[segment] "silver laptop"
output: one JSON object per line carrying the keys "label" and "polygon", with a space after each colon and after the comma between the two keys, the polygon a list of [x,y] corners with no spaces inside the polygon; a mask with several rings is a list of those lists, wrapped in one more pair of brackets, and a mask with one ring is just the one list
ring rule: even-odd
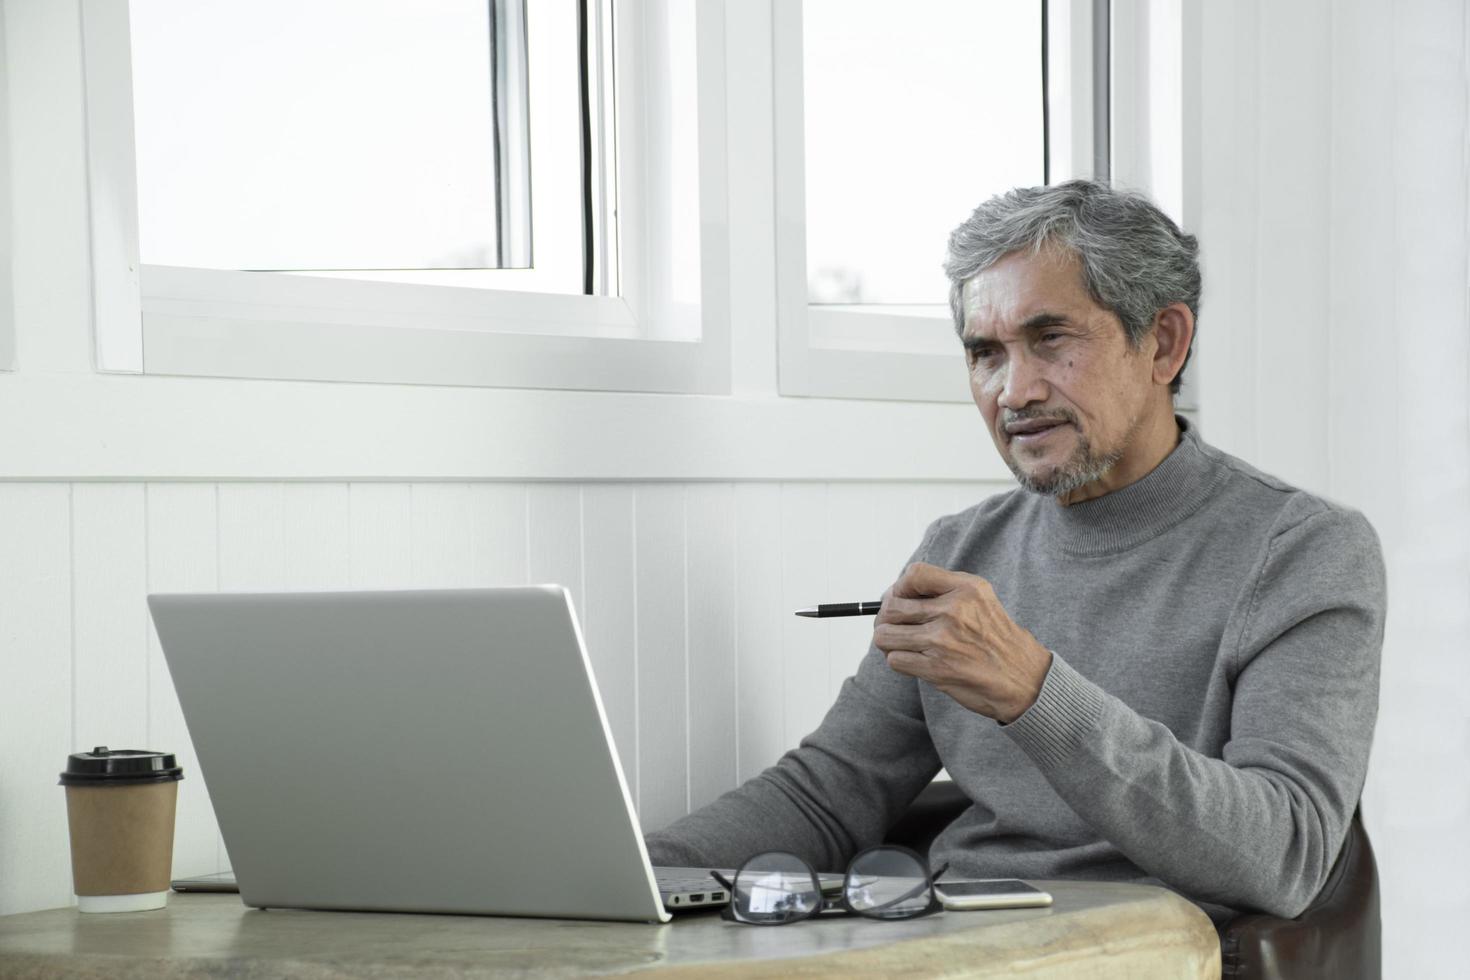
{"label": "silver laptop", "polygon": [[729,898],[704,869],[660,869],[670,883],[661,888],[651,867],[569,596],[559,585],[473,590],[320,593],[150,595],[148,601],[244,903],[251,906],[520,915],[666,922],[669,910],[721,904]]}

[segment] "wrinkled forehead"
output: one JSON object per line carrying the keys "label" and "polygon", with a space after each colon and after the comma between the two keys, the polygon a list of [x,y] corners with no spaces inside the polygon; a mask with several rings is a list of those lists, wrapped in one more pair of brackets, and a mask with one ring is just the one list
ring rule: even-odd
{"label": "wrinkled forehead", "polygon": [[1085,286],[1081,264],[1073,253],[1064,250],[1050,248],[1035,252],[1025,251],[1011,253],[964,282],[960,295],[965,336],[994,337],[1020,330],[1022,324],[1044,314],[1071,319],[1085,320],[1108,312],[1092,300]]}

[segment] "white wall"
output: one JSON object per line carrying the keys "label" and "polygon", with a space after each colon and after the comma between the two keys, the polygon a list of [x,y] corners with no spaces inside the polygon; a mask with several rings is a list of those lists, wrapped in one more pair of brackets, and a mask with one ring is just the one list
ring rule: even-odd
{"label": "white wall", "polygon": [[1470,481],[1470,323],[1467,313],[1467,53],[1467,12],[1462,0],[1306,0],[1258,3],[1207,3],[1202,10],[1201,222],[1206,283],[1199,337],[1203,431],[1214,443],[1286,478],[1364,510],[1381,535],[1388,567],[1389,603],[1378,726],[1363,809],[1382,875],[1385,976],[1451,976],[1464,968],[1458,941],[1470,912]]}
{"label": "white wall", "polygon": [[0,715],[0,914],[71,902],[64,801],[55,779],[68,753],[100,744],[177,751],[187,773],[181,789],[174,871],[184,875],[226,867],[206,792],[143,599],[149,591],[472,586],[554,581],[568,585],[580,616],[614,735],[645,829],[654,829],[758,772],[815,725],[867,647],[867,622],[798,620],[789,611],[815,601],[880,595],[906,560],[931,517],[963,508],[1001,485],[833,483],[83,483],[0,483],[0,647],[4,652]]}
{"label": "white wall", "polygon": [[[5,0],[18,371],[0,380],[0,913],[68,902],[62,799],[54,778],[68,750],[132,738],[181,749],[183,736],[139,598],[148,590],[296,584],[478,583],[564,577],[577,592],[621,746],[653,823],[698,802],[775,755],[817,712],[860,642],[860,624],[822,624],[826,647],[812,648],[789,606],[879,589],[911,549],[919,524],[1005,483],[966,407],[776,399],[773,234],[768,85],[757,77],[731,96],[731,144],[750,157],[730,172],[730,294],[736,393],[732,398],[584,395],[93,376],[77,10],[70,0]],[[1466,305],[1466,22],[1459,0],[1211,2],[1190,5],[1199,114],[1186,122],[1186,214],[1204,243],[1206,284],[1198,366],[1204,435],[1279,475],[1364,509],[1382,534],[1389,563],[1391,603],[1379,731],[1364,808],[1383,872],[1386,976],[1447,976],[1470,904],[1470,659],[1464,657],[1470,604],[1470,359]],[[739,733],[731,746],[704,738],[711,726],[690,724],[685,742],[640,742],[643,699],[668,689]],[[196,781],[184,783],[180,871],[218,862],[217,840]],[[769,21],[761,3],[731,6],[731,44]],[[840,440],[832,451],[808,452],[799,436],[825,431]],[[864,514],[879,522],[871,539],[845,533]],[[713,596],[739,594],[738,621]],[[641,779],[643,769],[677,774],[666,783]]]}
{"label": "white wall", "polygon": [[[815,623],[789,615],[802,604],[881,594],[916,545],[925,523],[1010,484],[969,406],[778,398],[776,390],[773,192],[769,164],[731,168],[729,209],[743,213],[728,265],[735,394],[722,397],[524,391],[96,375],[94,369],[79,20],[75,0],[3,0],[12,182],[16,371],[0,373],[0,914],[71,902],[63,795],[55,780],[69,752],[99,744],[157,747],[184,755],[176,871],[213,870],[222,861],[216,828],[142,598],[150,591],[303,587],[440,586],[562,581],[574,592],[612,724],[646,828],[654,829],[768,764],[814,724],[867,644],[863,622]],[[731,102],[732,136],[748,159],[770,154],[769,89],[756,82]],[[731,45],[770,20],[755,4],[731,12]]]}

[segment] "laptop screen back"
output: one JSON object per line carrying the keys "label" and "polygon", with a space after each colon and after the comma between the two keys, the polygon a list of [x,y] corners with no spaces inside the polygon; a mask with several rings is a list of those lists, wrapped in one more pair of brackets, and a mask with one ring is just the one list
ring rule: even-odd
{"label": "laptop screen back", "polygon": [[475,913],[666,921],[569,598],[558,585],[482,590],[149,596],[149,605],[246,905]]}

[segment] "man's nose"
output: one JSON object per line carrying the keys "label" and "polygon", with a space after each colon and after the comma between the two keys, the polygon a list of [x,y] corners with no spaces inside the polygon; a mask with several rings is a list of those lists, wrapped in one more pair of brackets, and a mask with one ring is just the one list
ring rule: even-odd
{"label": "man's nose", "polygon": [[1023,355],[1010,359],[1006,368],[1006,374],[998,401],[1000,406],[1007,409],[1018,410],[1032,403],[1045,401],[1049,394],[1043,373],[1033,359]]}

